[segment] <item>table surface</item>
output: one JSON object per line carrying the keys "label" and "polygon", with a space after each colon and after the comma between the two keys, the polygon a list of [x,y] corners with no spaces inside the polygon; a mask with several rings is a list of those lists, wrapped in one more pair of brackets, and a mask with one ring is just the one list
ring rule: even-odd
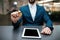
{"label": "table surface", "polygon": [[60,25],[54,25],[54,29],[51,35],[45,35],[41,34],[41,37],[43,38],[39,39],[35,39],[37,38],[31,39],[33,38],[24,38],[20,37],[22,36],[23,29],[26,28],[38,28],[41,33],[42,26],[32,26],[34,27],[30,26],[22,26],[17,29],[18,30],[13,30],[13,26],[0,26],[0,40],[60,40],[60,30],[59,32],[60,28]]}

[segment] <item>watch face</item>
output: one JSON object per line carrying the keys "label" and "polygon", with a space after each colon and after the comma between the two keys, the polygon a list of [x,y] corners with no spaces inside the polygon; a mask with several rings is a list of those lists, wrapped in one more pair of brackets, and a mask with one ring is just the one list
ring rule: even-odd
{"label": "watch face", "polygon": [[22,37],[27,38],[41,38],[41,36],[39,30],[36,28],[24,28],[23,32]]}

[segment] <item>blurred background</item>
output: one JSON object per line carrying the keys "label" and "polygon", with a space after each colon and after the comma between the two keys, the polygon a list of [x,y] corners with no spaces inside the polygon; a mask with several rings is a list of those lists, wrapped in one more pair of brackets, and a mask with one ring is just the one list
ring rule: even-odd
{"label": "blurred background", "polygon": [[[10,11],[14,9],[19,9],[19,7],[26,5],[28,2],[28,0],[0,0],[0,26],[4,26],[9,25],[7,26],[11,25],[10,15]],[[50,18],[53,22],[54,25],[60,25],[60,0],[37,0],[37,4],[41,6],[45,6],[44,7]]]}

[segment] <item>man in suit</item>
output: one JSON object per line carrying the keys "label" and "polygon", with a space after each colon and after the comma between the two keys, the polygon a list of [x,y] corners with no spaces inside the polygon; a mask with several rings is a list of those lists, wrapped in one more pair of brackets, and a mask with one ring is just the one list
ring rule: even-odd
{"label": "man in suit", "polygon": [[46,23],[46,27],[42,29],[41,33],[44,34],[51,34],[52,29],[53,31],[53,26],[52,22],[49,18],[43,6],[38,6],[40,5],[36,4],[36,0],[28,0],[29,2],[27,3],[29,4],[21,7],[20,8],[19,10],[21,11],[19,15],[18,12],[18,11],[13,12],[11,13],[11,17],[12,23],[14,27],[18,27],[21,22],[23,22],[22,25],[25,26],[41,26],[43,23],[44,21]]}

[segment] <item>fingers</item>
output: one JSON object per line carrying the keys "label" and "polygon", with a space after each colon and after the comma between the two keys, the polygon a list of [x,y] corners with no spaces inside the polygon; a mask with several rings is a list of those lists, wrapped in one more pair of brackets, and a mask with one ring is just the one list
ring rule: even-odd
{"label": "fingers", "polygon": [[12,12],[11,15],[17,14],[19,12],[16,11],[14,12]]}
{"label": "fingers", "polygon": [[16,12],[11,13],[11,16],[15,18],[17,17],[17,12],[18,14],[17,10]]}
{"label": "fingers", "polygon": [[11,16],[16,17],[21,17],[22,15],[21,11],[17,10],[19,11],[16,11],[12,13],[11,12]]}
{"label": "fingers", "polygon": [[19,20],[22,15],[23,14],[19,11],[14,11],[16,12],[11,13],[11,20],[15,23]]}
{"label": "fingers", "polygon": [[17,19],[11,16],[11,19],[13,23],[16,23],[17,21]]}
{"label": "fingers", "polygon": [[16,11],[12,13],[11,14],[11,18],[12,22],[16,23],[18,21],[17,17],[17,13],[19,12]]}
{"label": "fingers", "polygon": [[45,28],[40,32],[43,34],[51,34],[51,30],[50,29],[46,27],[47,28]]}

